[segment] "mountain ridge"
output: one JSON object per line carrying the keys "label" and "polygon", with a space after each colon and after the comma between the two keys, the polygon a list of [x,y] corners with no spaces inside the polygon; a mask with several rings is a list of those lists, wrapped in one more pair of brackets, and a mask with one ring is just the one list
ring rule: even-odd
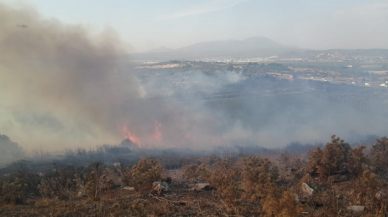
{"label": "mountain ridge", "polygon": [[388,56],[388,49],[334,49],[322,50],[304,49],[280,44],[268,38],[261,36],[245,38],[244,40],[232,40],[208,41],[196,43],[188,46],[174,49],[163,47],[156,48],[142,53],[133,53],[129,55],[131,59],[142,60],[156,60],[163,61],[175,59],[190,59],[192,60],[210,58],[253,58],[275,56],[282,58],[300,58],[313,57],[323,52],[339,52],[347,55],[364,54],[368,56],[372,55],[377,56],[379,55]]}
{"label": "mountain ridge", "polygon": [[294,48],[280,44],[272,40],[262,36],[245,38],[244,40],[232,40],[208,41],[196,43],[188,46],[174,49],[170,49],[165,47],[161,47],[144,52],[131,54],[136,59],[144,59],[153,60],[157,59],[161,60],[178,59],[182,58],[187,59],[209,58],[216,57],[243,57],[275,55],[277,53],[295,49]]}
{"label": "mountain ridge", "polygon": [[186,46],[180,48],[172,49],[164,47],[164,46],[144,52],[145,53],[150,53],[161,52],[161,50],[166,52],[175,51],[175,52],[179,51],[194,50],[198,51],[219,50],[234,50],[257,49],[271,49],[286,48],[290,48],[280,44],[272,40],[262,36],[255,36],[257,37],[252,37],[241,40],[230,39],[228,40],[219,40],[200,42],[196,43]]}

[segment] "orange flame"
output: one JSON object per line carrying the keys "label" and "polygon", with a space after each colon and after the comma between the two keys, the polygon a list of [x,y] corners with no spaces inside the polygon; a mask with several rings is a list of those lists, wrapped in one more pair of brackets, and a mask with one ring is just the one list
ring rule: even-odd
{"label": "orange flame", "polygon": [[129,131],[127,125],[128,124],[124,124],[121,129],[122,134],[128,139],[136,145],[139,146],[141,146],[139,138],[134,134]]}

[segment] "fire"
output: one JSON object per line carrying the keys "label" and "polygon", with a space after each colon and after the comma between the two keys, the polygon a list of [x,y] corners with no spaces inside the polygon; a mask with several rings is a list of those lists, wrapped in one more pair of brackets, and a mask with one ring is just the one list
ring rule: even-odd
{"label": "fire", "polygon": [[[129,125],[128,122],[121,127],[121,131],[124,137],[126,138],[135,144],[139,147],[143,146],[144,143],[141,143],[141,142],[138,136],[128,129]],[[160,143],[161,142],[163,138],[163,133],[162,135],[161,128],[162,124],[157,120],[155,120],[154,123],[154,128],[153,132],[150,132],[150,137],[144,137],[156,142]],[[151,142],[146,139],[146,142]],[[145,141],[143,140],[142,140],[143,142]]]}
{"label": "fire", "polygon": [[141,146],[140,140],[139,139],[135,134],[131,133],[128,129],[127,124],[124,124],[121,129],[122,134],[129,140],[138,146]]}
{"label": "fire", "polygon": [[162,126],[161,123],[156,120],[154,122],[154,131],[152,137],[152,138],[158,142],[161,142],[163,134],[162,136],[162,134],[160,130],[161,126]]}

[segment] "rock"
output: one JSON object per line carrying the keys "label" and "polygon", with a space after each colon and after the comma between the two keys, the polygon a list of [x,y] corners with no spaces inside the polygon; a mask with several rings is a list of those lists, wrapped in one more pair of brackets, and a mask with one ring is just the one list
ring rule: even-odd
{"label": "rock", "polygon": [[159,195],[161,192],[165,192],[169,190],[169,186],[166,182],[156,181],[154,183],[153,181],[152,188],[153,186],[153,191],[157,192]]}
{"label": "rock", "polygon": [[77,197],[81,197],[85,196],[85,193],[83,191],[79,191],[77,195]]}
{"label": "rock", "polygon": [[77,197],[82,197],[86,196],[85,188],[84,185],[79,185],[78,189],[79,188],[78,194],[77,192]]}
{"label": "rock", "polygon": [[386,194],[384,191],[378,191],[375,195],[376,198],[380,200],[381,200],[385,199],[387,195]]}
{"label": "rock", "polygon": [[211,190],[210,184],[208,183],[198,183],[194,185],[190,190],[195,191]]}
{"label": "rock", "polygon": [[80,185],[82,186],[79,186],[79,190],[77,196],[78,197],[85,197],[86,195],[85,189],[84,186]]}
{"label": "rock", "polygon": [[365,210],[365,207],[363,206],[350,206],[348,207],[347,208],[347,209],[352,211],[355,212],[361,212]]}
{"label": "rock", "polygon": [[136,189],[134,187],[130,187],[126,186],[127,187],[123,187],[122,189],[130,191],[134,191]]}
{"label": "rock", "polygon": [[314,192],[314,190],[305,183],[302,183],[302,184],[301,188],[304,195],[312,196]]}

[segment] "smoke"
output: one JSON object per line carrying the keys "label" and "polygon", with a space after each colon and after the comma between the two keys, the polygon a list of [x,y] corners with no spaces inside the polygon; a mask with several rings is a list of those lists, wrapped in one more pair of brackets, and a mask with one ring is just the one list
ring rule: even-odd
{"label": "smoke", "polygon": [[[68,25],[54,19],[44,19],[34,10],[30,8],[15,9],[4,4],[0,4],[0,112],[0,133],[7,135],[27,149],[42,148],[49,150],[60,150],[82,146],[93,146],[106,143],[117,144],[126,137],[141,146],[151,145],[164,147],[193,146],[203,147],[219,130],[219,122],[216,117],[205,112],[197,113],[193,109],[172,101],[154,101],[147,98],[147,94],[134,75],[123,54],[127,53],[126,45],[114,30],[108,27],[101,34],[94,35],[83,25]],[[28,28],[17,27],[26,24]]]}
{"label": "smoke", "polygon": [[228,85],[237,83],[246,79],[240,72],[228,71],[216,71],[209,74],[205,74],[199,70],[187,70],[182,69],[179,73],[171,73],[167,72],[163,75],[156,76],[150,76],[144,80],[143,78],[142,86],[146,91],[146,97],[152,98],[153,97],[172,97],[179,98],[180,94],[182,99],[184,99],[214,94],[218,92],[223,88]]}
{"label": "smoke", "polygon": [[[207,127],[213,131],[198,131],[196,135],[200,137],[206,136],[204,142],[209,148],[221,145],[231,146],[236,145],[256,145],[269,148],[280,148],[294,141],[306,143],[326,142],[334,133],[349,142],[356,142],[368,135],[385,135],[387,131],[385,127],[388,122],[386,118],[375,113],[358,110],[345,103],[339,103],[324,99],[333,93],[329,91],[324,91],[317,86],[301,80],[289,81],[275,79],[269,75],[256,78],[250,78],[242,73],[233,71],[218,71],[210,73],[204,73],[200,70],[186,69],[180,69],[179,74],[172,71],[155,70],[150,72],[147,77],[142,77],[142,83],[148,97],[176,103],[174,108],[187,108],[195,115],[201,114],[204,118],[215,117],[209,123],[201,122],[192,125],[194,129],[201,129]],[[176,123],[183,129],[191,122]],[[360,91],[360,87],[353,87],[355,92]],[[333,85],[327,89],[337,88]],[[171,144],[180,144],[178,141]]]}
{"label": "smoke", "polygon": [[[119,56],[125,53],[127,45],[120,40],[116,32],[108,27],[98,35],[92,35],[87,28],[81,25],[66,25],[57,20],[43,18],[34,10],[30,8],[15,9],[0,2],[0,113],[0,131],[26,147],[42,147],[54,149],[65,146],[72,147],[83,144],[94,145],[104,142],[114,142],[120,138],[119,119],[123,111],[119,111],[114,106],[120,102],[141,96],[142,92],[137,80],[130,73],[126,73],[121,70]],[[29,28],[16,27],[23,24]]]}
{"label": "smoke", "polygon": [[[326,141],[333,134],[346,135],[352,130],[360,134],[374,134],[385,131],[386,119],[379,121],[379,117],[364,114],[348,107],[320,100],[306,94],[287,94],[296,91],[301,92],[311,89],[309,86],[296,88],[294,83],[283,86],[291,89],[284,90],[282,85],[269,82],[270,79],[248,79],[238,72],[230,71],[219,71],[211,73],[204,73],[199,70],[185,69],[158,71],[151,71],[149,75],[137,73],[129,64],[124,54],[128,52],[127,44],[122,41],[114,30],[108,27],[99,34],[93,34],[85,26],[64,24],[57,20],[43,18],[34,10],[29,8],[15,9],[0,3],[0,134],[7,135],[22,146],[29,149],[41,147],[47,150],[61,150],[68,148],[91,146],[106,144],[119,144],[125,137],[142,147],[183,147],[211,149],[216,146],[240,143],[255,144],[265,147],[281,147],[293,141],[307,142]],[[29,28],[16,27],[25,23]]]}

